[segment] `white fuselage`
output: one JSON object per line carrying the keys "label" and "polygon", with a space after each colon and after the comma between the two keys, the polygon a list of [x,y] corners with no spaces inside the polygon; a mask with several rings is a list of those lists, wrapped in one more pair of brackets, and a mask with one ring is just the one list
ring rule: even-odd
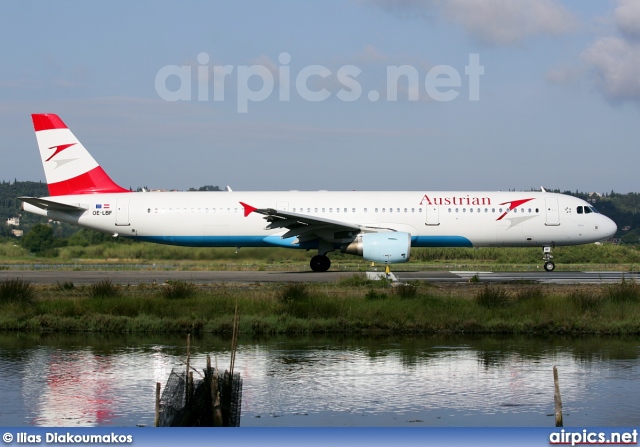
{"label": "white fuselage", "polygon": [[570,196],[544,192],[375,192],[283,191],[279,192],[140,192],[69,195],[48,198],[57,202],[82,207],[86,211],[68,212],[44,210],[24,202],[25,211],[99,231],[165,244],[210,247],[256,247],[279,246],[294,248],[316,248],[318,243],[299,243],[295,237],[283,239],[284,229],[267,230],[264,216],[253,213],[246,216],[240,201],[261,209],[270,208],[340,222],[410,233],[412,247],[550,246],[573,245],[595,242],[612,236],[616,230],[616,224],[605,216],[596,212],[587,202]]}

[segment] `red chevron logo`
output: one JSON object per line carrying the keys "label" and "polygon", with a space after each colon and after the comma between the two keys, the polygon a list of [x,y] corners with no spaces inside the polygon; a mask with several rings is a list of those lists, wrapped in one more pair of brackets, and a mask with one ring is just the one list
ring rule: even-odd
{"label": "red chevron logo", "polygon": [[77,143],[72,143],[70,144],[66,144],[50,147],[48,148],[51,149],[55,149],[54,153],[45,161],[49,161],[55,156],[64,150],[76,144]]}
{"label": "red chevron logo", "polygon": [[528,198],[530,199],[514,200],[515,201],[501,203],[500,205],[505,205],[509,204],[509,208],[497,219],[496,218],[497,221],[501,220],[511,211],[521,205],[531,200],[533,200],[533,198]]}

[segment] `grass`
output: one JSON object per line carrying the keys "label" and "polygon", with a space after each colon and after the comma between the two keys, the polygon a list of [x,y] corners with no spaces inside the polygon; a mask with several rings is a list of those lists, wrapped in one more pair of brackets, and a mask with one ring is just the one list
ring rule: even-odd
{"label": "grass", "polygon": [[119,287],[113,284],[111,280],[107,278],[100,281],[89,286],[89,296],[97,299],[110,298],[117,297],[120,293]]}
{"label": "grass", "polygon": [[[180,247],[146,243],[120,244],[110,242],[84,247],[78,245],[58,248],[58,256],[51,258],[33,256],[21,247],[8,243],[0,244],[0,269],[10,265],[22,268],[32,268],[36,263],[40,269],[48,265],[53,269],[96,269],[96,266],[117,264],[118,269],[137,269],[141,268],[195,270],[275,270],[308,271],[309,258],[316,253],[282,248],[244,248],[236,253],[235,248],[204,248]],[[433,269],[519,271],[542,269],[542,250],[538,248],[434,248],[413,248],[410,263],[395,266],[394,271],[418,269],[425,270]],[[620,246],[608,244],[588,244],[582,246],[558,247],[553,250],[554,259],[559,269],[568,270],[582,270],[586,269],[640,271],[640,246]],[[366,271],[370,264],[357,256],[331,253],[332,270]]]}
{"label": "grass", "polygon": [[0,330],[40,331],[153,332],[187,332],[230,333],[236,304],[240,315],[240,332],[247,334],[303,333],[468,333],[543,334],[640,334],[639,285],[628,281],[612,285],[575,286],[527,284],[489,285],[473,283],[438,286],[421,283],[404,286],[385,287],[353,280],[354,284],[286,284],[200,285],[178,282],[160,286],[116,286],[105,280],[90,286],[33,286],[17,280],[6,280],[0,284],[0,298],[4,289],[27,290],[25,299],[0,299]]}
{"label": "grass", "polygon": [[160,289],[160,294],[163,298],[168,299],[184,299],[192,297],[196,293],[197,289],[194,284],[183,281],[170,281]]}
{"label": "grass", "polygon": [[35,290],[32,284],[19,278],[9,278],[0,282],[0,303],[10,303],[29,304],[33,302],[35,298]]}

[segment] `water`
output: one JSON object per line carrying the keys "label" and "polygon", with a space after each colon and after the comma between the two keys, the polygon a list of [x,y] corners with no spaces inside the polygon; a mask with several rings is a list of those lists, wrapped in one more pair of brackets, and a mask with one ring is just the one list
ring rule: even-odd
{"label": "water", "polygon": [[[307,336],[240,339],[235,366],[244,379],[241,426],[553,426],[553,365],[558,366],[566,426],[632,426],[639,420],[640,362],[639,337],[500,337],[422,336],[374,337]],[[173,367],[184,367],[186,336],[157,335],[48,335],[5,333],[0,336],[0,426],[153,426],[156,381],[163,385]],[[222,369],[229,368],[229,339],[207,336],[192,340],[192,365],[201,369],[205,366],[207,352]]]}

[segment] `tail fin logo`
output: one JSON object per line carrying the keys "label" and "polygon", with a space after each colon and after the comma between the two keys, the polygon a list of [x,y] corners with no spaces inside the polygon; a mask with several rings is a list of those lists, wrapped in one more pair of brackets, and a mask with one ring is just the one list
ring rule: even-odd
{"label": "tail fin logo", "polygon": [[73,143],[69,144],[66,144],[49,147],[48,149],[55,149],[54,153],[47,159],[46,158],[46,162],[50,161],[51,159],[64,150],[76,144],[77,143]]}

